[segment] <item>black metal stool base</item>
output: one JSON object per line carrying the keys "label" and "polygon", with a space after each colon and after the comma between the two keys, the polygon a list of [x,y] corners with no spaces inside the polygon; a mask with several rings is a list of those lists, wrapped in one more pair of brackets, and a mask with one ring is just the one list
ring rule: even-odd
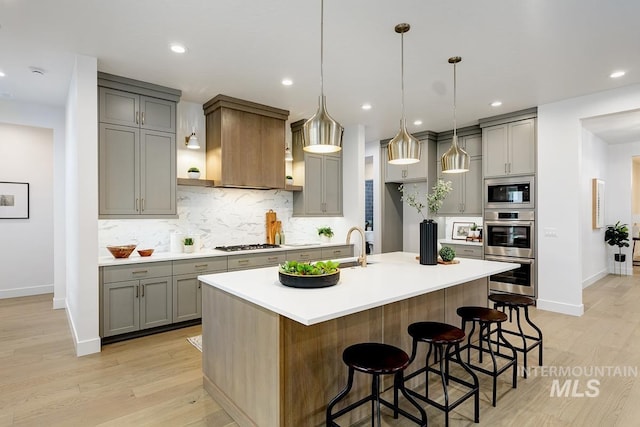
{"label": "black metal stool base", "polygon": [[[370,343],[356,344],[347,348],[343,353],[343,359],[349,367],[347,386],[334,397],[327,406],[326,415],[326,426],[331,427],[341,427],[334,421],[339,417],[368,402],[372,402],[371,407],[371,424],[373,427],[377,414],[378,426],[381,426],[381,405],[393,410],[394,419],[400,414],[422,427],[427,427],[427,416],[424,410],[408,393],[404,386],[404,370],[408,364],[409,356],[400,349],[386,344]],[[355,370],[372,375],[371,394],[343,408],[332,414],[333,407],[348,394],[352,387]],[[392,403],[380,397],[380,375],[394,374],[394,402]],[[419,418],[400,408],[398,404],[398,390],[413,405],[420,414]]]}
{"label": "black metal stool base", "polygon": [[[511,368],[513,370],[512,375],[512,388],[517,388],[517,356],[516,351],[503,334],[501,323],[506,320],[506,315],[500,311],[479,307],[462,307],[458,309],[458,313],[462,318],[462,329],[466,331],[466,324],[468,321],[472,323],[471,331],[468,335],[468,339],[466,344],[460,348],[460,351],[467,350],[467,364],[470,368],[487,375],[491,376],[493,380],[492,400],[492,404],[495,408],[497,399],[497,377]],[[478,362],[482,363],[483,353],[489,353],[492,361],[492,369],[490,370],[482,366],[471,363],[470,358],[470,349],[474,349],[478,351]],[[491,333],[497,333],[497,340],[502,342],[502,345],[511,350],[511,354],[502,353],[498,350],[494,351],[492,347]],[[471,340],[476,327],[476,322],[480,325],[479,332],[479,339],[478,344],[471,343]],[[507,360],[506,364],[498,368],[496,356]],[[466,309],[479,312],[472,315],[468,315],[465,311]],[[497,329],[491,332],[491,325],[497,323]],[[498,313],[503,317],[499,317],[495,314]],[[483,310],[490,310],[485,313]],[[484,343],[487,344],[485,349]]]}

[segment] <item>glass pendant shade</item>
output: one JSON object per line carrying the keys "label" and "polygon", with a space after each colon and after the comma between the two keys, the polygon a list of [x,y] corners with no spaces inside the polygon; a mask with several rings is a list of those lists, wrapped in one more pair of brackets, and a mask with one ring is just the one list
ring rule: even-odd
{"label": "glass pendant shade", "polygon": [[195,134],[196,133],[192,133],[188,140],[187,145],[186,143],[187,148],[192,149],[199,149],[200,147],[198,140]]}
{"label": "glass pendant shade", "polygon": [[396,136],[390,141],[387,147],[388,157],[388,163],[398,165],[411,164],[419,161],[421,152],[421,143],[406,130],[406,122],[404,118],[400,121],[400,130]]}
{"label": "glass pendant shade", "polygon": [[328,114],[325,104],[325,96],[321,94],[319,102],[319,107],[316,113],[303,124],[303,131],[304,151],[319,153],[328,153],[340,151],[342,148],[343,127]]}
{"label": "glass pendant shade", "polygon": [[456,74],[456,64],[461,62],[461,57],[457,56],[449,58],[448,62],[453,64],[454,87],[453,108],[453,136],[451,146],[441,157],[442,173],[461,173],[469,171],[469,163],[470,161],[468,153],[458,145],[458,142],[456,126],[456,93],[457,89]]}
{"label": "glass pendant shade", "polygon": [[441,156],[442,172],[445,173],[460,173],[469,171],[469,156],[467,152],[458,146],[457,139],[457,135],[454,135],[451,147]]}

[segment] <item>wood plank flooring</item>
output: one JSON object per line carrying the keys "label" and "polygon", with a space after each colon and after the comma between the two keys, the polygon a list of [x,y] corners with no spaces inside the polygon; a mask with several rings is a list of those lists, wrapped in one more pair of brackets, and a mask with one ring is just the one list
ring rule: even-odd
{"label": "wood plank flooring", "polygon": [[[193,426],[232,427],[238,426],[202,388],[201,354],[185,338],[201,333],[198,326],[104,346],[101,354],[76,358],[64,311],[51,309],[51,295],[0,300],[0,426]],[[533,309],[531,317],[545,333],[545,370],[532,371],[528,379],[518,378],[518,388],[513,390],[507,373],[498,380],[498,401],[496,409],[491,406],[491,381],[480,373],[481,391],[480,426],[637,426],[640,418],[640,331],[640,276],[616,276],[610,275],[584,291],[585,315],[578,318]],[[450,426],[472,426],[473,404],[468,400],[450,414]],[[566,380],[578,380],[575,393],[560,397],[551,395],[554,380],[562,387]],[[591,367],[628,369],[629,376],[588,375]],[[444,426],[444,417],[440,411],[427,407],[430,426]],[[386,412],[382,425],[405,427],[415,425],[405,420],[394,420]],[[551,370],[563,368],[584,374],[576,376],[554,376]],[[528,358],[531,367],[537,366],[537,351]],[[581,393],[595,390],[597,397],[577,397]],[[592,389],[586,387],[589,379],[600,382]],[[370,425],[370,420],[358,425]]]}

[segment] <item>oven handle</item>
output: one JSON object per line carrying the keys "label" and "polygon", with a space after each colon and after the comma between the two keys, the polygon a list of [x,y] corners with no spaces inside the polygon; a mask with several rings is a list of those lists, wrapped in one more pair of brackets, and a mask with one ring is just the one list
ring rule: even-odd
{"label": "oven handle", "polygon": [[507,220],[499,221],[486,221],[486,219],[484,223],[485,227],[489,225],[496,226],[526,226],[533,227],[534,223],[533,221],[511,221]]}
{"label": "oven handle", "polygon": [[524,264],[529,264],[529,265],[534,263],[534,259],[518,258],[511,257],[489,256],[485,256],[485,260],[490,261],[506,262]]}

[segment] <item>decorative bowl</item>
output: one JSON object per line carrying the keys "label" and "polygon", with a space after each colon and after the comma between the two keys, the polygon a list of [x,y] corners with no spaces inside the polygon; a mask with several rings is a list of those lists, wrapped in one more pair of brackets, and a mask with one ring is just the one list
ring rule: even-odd
{"label": "decorative bowl", "polygon": [[112,255],[116,258],[127,258],[133,251],[136,247],[138,245],[119,245],[117,246],[107,246],[107,248]]}
{"label": "decorative bowl", "polygon": [[300,288],[320,288],[333,286],[337,284],[340,278],[340,269],[330,274],[314,275],[306,275],[292,274],[281,271],[279,271],[279,279],[282,284],[289,287]]}
{"label": "decorative bowl", "polygon": [[146,257],[151,256],[154,251],[154,249],[139,249],[137,251],[141,257]]}

